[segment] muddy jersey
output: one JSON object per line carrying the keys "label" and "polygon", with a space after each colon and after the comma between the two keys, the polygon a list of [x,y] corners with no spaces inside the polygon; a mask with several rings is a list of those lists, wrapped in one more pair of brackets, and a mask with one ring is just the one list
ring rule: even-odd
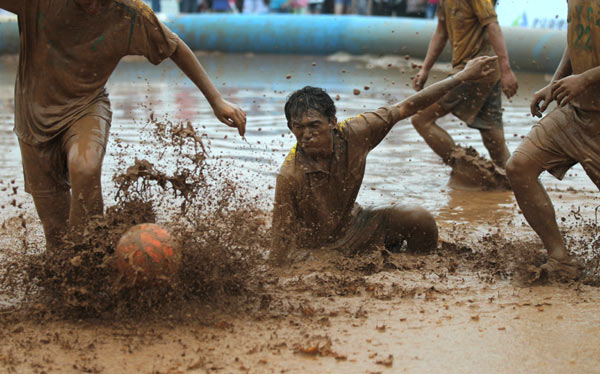
{"label": "muddy jersey", "polygon": [[351,220],[356,198],[363,180],[367,155],[385,136],[393,126],[389,109],[381,108],[374,112],[367,112],[339,123],[333,131],[333,154],[327,167],[318,167],[302,151],[297,145],[291,150],[279,171],[276,185],[272,232],[273,236],[272,249],[285,249],[296,246],[307,248],[323,246],[336,240],[343,236]]}
{"label": "muddy jersey", "polygon": [[105,84],[121,58],[127,55],[144,55],[153,65],[174,54],[179,38],[159,21],[151,9],[140,0],[107,0],[105,8],[97,14],[92,15],[85,12],[72,0],[0,0],[0,7],[17,14],[20,33],[20,45],[19,66],[15,89],[15,132],[21,141],[34,145],[49,141],[61,133],[74,121],[88,114],[98,115],[110,121],[111,112],[105,88]]}
{"label": "muddy jersey", "polygon": [[[455,72],[461,71],[468,61],[479,56],[494,56],[495,54],[488,37],[485,27],[491,23],[497,22],[497,17],[492,0],[440,0],[437,12],[439,20],[445,24],[448,35],[452,48],[452,64]],[[497,67],[496,73],[485,79],[487,81],[499,80],[499,69]]]}
{"label": "muddy jersey", "polygon": [[[598,1],[586,0],[568,0],[568,46],[573,74],[579,74],[600,65],[600,4]],[[573,105],[585,110],[596,111],[600,111],[600,82],[591,86],[575,98],[572,102]]]}

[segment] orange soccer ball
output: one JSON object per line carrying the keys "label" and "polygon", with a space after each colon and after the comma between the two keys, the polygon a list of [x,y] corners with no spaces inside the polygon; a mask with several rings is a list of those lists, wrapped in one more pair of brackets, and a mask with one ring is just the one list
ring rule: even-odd
{"label": "orange soccer ball", "polygon": [[131,227],[120,239],[115,249],[114,262],[123,282],[130,285],[139,284],[149,284],[170,279],[177,273],[181,259],[181,254],[173,237],[168,231],[159,225],[150,223],[144,223]]}

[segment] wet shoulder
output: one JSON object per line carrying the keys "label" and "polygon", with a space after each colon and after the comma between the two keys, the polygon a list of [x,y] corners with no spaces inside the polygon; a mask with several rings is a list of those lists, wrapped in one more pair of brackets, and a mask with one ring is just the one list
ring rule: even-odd
{"label": "wet shoulder", "polygon": [[364,118],[363,114],[359,114],[348,118],[338,123],[336,126],[337,133],[345,140],[347,140],[354,130],[354,126],[355,126],[357,122],[363,120]]}

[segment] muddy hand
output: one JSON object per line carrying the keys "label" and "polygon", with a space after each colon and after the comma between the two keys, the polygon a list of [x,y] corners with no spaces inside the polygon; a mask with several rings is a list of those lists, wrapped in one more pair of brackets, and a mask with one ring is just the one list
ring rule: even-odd
{"label": "muddy hand", "polygon": [[518,82],[516,76],[510,69],[508,72],[502,74],[501,78],[502,90],[505,95],[509,99],[515,95],[518,89]]}
{"label": "muddy hand", "polygon": [[461,72],[457,73],[456,77],[463,80],[477,80],[485,77],[489,75],[493,72],[495,68],[493,62],[497,60],[497,56],[481,56],[476,58],[469,61]]}
{"label": "muddy hand", "polygon": [[246,113],[238,106],[223,99],[221,99],[212,107],[216,116],[220,121],[228,126],[237,128],[240,135],[244,137],[246,125]]}
{"label": "muddy hand", "polygon": [[[536,92],[535,92],[534,96],[530,105],[530,109],[532,116],[540,118],[542,117],[542,113],[546,110],[549,104],[553,101],[552,94],[552,90],[551,85],[548,85],[543,88]],[[539,106],[541,102],[541,107]]]}
{"label": "muddy hand", "polygon": [[422,90],[428,78],[429,71],[425,70],[426,69],[421,69],[412,80],[413,88],[416,92]]}
{"label": "muddy hand", "polygon": [[563,106],[567,104],[580,94],[586,89],[586,83],[585,78],[578,74],[579,75],[572,75],[562,79],[556,81],[551,84],[551,91],[552,99],[556,101],[559,106]]}

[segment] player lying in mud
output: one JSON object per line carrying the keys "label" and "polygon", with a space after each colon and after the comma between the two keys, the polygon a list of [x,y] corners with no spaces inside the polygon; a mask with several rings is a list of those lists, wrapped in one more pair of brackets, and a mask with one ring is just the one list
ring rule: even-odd
{"label": "player lying in mud", "polygon": [[380,108],[373,112],[367,112],[341,122],[337,122],[335,104],[329,95],[320,88],[306,87],[293,93],[285,104],[285,113],[288,126],[296,137],[297,143],[286,158],[277,176],[272,229],[271,261],[279,265],[294,259],[305,250],[321,248],[337,249],[349,254],[367,250],[375,246],[385,245],[389,251],[398,251],[406,241],[408,251],[427,251],[437,247],[438,229],[433,216],[421,207],[398,205],[362,208],[355,202],[363,179],[368,153],[378,145],[398,121],[407,118],[432,104],[450,90],[463,82],[480,79],[492,73],[497,57],[479,57],[469,62],[464,69],[453,76],[430,86],[400,103]]}
{"label": "player lying in mud", "polygon": [[[550,84],[535,93],[531,106],[531,115],[540,117],[551,102],[555,100],[559,106],[542,118],[533,128],[511,157],[507,165],[507,173],[517,201],[527,221],[539,236],[548,252],[548,262],[540,267],[543,272],[562,278],[575,279],[579,277],[579,269],[570,257],[559,229],[551,200],[539,180],[540,174],[545,170],[557,178],[562,179],[571,167],[579,162],[596,187],[600,187],[600,18],[589,16],[600,14],[600,6],[597,1],[585,0],[570,0],[568,4],[568,30],[567,45],[561,61]],[[582,30],[586,30],[587,36],[582,38]]]}
{"label": "player lying in mud", "polygon": [[247,116],[239,107],[224,100],[189,47],[156,18],[151,9],[140,0],[0,0],[0,8],[17,14],[20,33],[20,59],[15,91],[15,132],[19,139],[25,180],[25,190],[31,194],[43,225],[47,249],[59,248],[69,223],[76,233],[91,216],[104,214],[101,186],[101,172],[112,116],[105,84],[121,59],[127,55],[143,55],[154,65],[170,57],[204,94],[218,119],[229,126],[237,128],[243,136]]}

